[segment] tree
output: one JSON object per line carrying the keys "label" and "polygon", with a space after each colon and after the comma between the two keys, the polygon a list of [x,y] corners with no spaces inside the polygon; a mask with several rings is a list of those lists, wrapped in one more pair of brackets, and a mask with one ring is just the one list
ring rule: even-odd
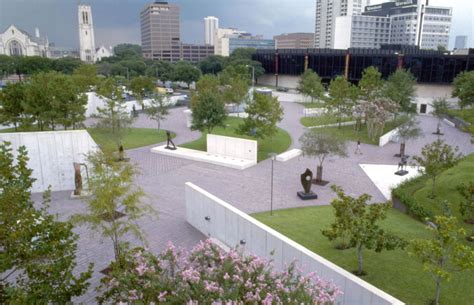
{"label": "tree", "polygon": [[326,133],[319,130],[313,129],[309,129],[303,134],[299,140],[303,154],[312,157],[317,157],[319,161],[317,168],[316,181],[318,183],[322,183],[323,164],[326,158],[332,155],[342,157],[347,157],[347,151],[346,142],[342,139],[332,134]]}
{"label": "tree", "polygon": [[173,73],[172,78],[174,81],[178,81],[186,83],[189,87],[191,83],[196,82],[198,81],[201,76],[201,72],[197,67],[192,64],[188,62],[183,61],[181,61],[177,63],[176,62],[175,67]]}
{"label": "tree", "polygon": [[216,75],[224,69],[226,58],[222,56],[218,55],[213,55],[206,58],[199,62],[199,69],[201,70],[202,74],[214,74]]}
{"label": "tree", "polygon": [[359,85],[361,92],[362,97],[367,101],[370,102],[374,101],[377,98],[381,96],[381,91],[384,85],[384,82],[381,77],[382,75],[375,66],[371,66],[363,70],[361,80],[359,81]]}
{"label": "tree", "polygon": [[54,60],[52,63],[52,69],[58,72],[70,75],[75,70],[82,65],[83,65],[82,61],[78,58],[68,57],[62,57],[64,58],[59,58]]}
{"label": "tree", "polygon": [[463,199],[460,203],[460,212],[463,217],[464,217],[466,222],[469,223],[474,224],[474,182],[472,181],[471,181],[467,184],[463,184],[459,185],[457,189],[460,194],[462,195]]}
{"label": "tree", "polygon": [[374,140],[379,136],[383,134],[386,122],[392,117],[392,114],[396,112],[398,108],[398,105],[389,99],[381,97],[377,97],[376,99],[370,102],[364,101],[363,106],[366,119],[367,129],[368,135],[370,139]]}
{"label": "tree", "polygon": [[54,71],[49,73],[39,73],[31,77],[29,85],[26,87],[25,98],[23,105],[25,112],[30,115],[29,122],[25,121],[25,123],[33,123],[36,122],[39,130],[43,131],[45,128],[49,127],[54,130],[56,126],[59,115],[55,108],[51,98],[54,96],[58,88],[53,85],[54,80],[57,75]]}
{"label": "tree", "polygon": [[121,259],[122,237],[127,233],[131,233],[141,241],[146,244],[146,240],[142,231],[136,222],[140,218],[145,215],[153,215],[156,211],[149,205],[141,202],[144,193],[140,187],[136,186],[133,182],[136,172],[133,166],[125,162],[115,162],[115,159],[110,155],[98,151],[88,156],[88,161],[91,165],[91,174],[89,178],[89,191],[91,196],[87,201],[87,213],[74,215],[71,219],[74,223],[81,224],[87,224],[91,229],[99,231],[105,237],[111,239],[113,246],[115,259],[120,265]]}
{"label": "tree", "polygon": [[225,103],[231,104],[238,108],[238,106],[242,104],[249,94],[249,86],[250,80],[248,77],[248,68],[241,66],[233,67],[235,66],[227,66],[219,75],[219,80],[222,87],[222,92],[223,98]]}
{"label": "tree", "polygon": [[342,76],[338,76],[330,82],[329,88],[328,92],[329,92],[328,106],[330,110],[336,111],[338,118],[338,127],[341,128],[342,118],[345,115],[351,115],[352,111],[353,102],[352,95],[354,91],[351,84]]}
{"label": "tree", "polygon": [[[112,137],[116,143],[119,152],[121,151],[122,141],[125,132],[132,122],[131,116],[127,113],[123,96],[123,90],[121,85],[111,78],[106,78],[98,84],[96,92],[104,101],[104,107],[97,107],[98,112],[97,116],[100,120],[97,125],[100,127],[108,129],[111,133]],[[122,159],[121,155],[118,159]]]}
{"label": "tree", "polygon": [[444,98],[438,98],[433,101],[432,105],[433,109],[432,113],[438,120],[436,133],[434,134],[441,135],[440,126],[441,128],[441,122],[446,114],[448,113],[449,107],[447,100]]}
{"label": "tree", "polygon": [[96,86],[98,83],[97,71],[97,67],[93,65],[88,65],[84,64],[76,68],[73,72],[73,76],[74,80],[79,87],[80,87],[83,92],[86,92],[91,91],[92,87]]}
{"label": "tree", "polygon": [[153,61],[145,63],[147,67],[144,74],[150,77],[155,77],[161,81],[165,81],[172,80],[173,78],[175,65],[171,64],[170,62],[164,61]]}
{"label": "tree", "polygon": [[419,123],[416,119],[415,117],[410,117],[408,121],[397,128],[397,133],[400,139],[400,151],[399,155],[402,159],[405,155],[406,142],[411,139],[415,139],[421,136],[422,132],[420,128],[418,127]]}
{"label": "tree", "polygon": [[310,69],[307,69],[301,76],[299,80],[297,90],[302,94],[311,97],[311,102],[313,102],[314,98],[319,99],[323,96],[324,92],[324,88],[321,82],[321,79],[317,73]]}
{"label": "tree", "polygon": [[134,78],[130,81],[129,88],[138,102],[143,105],[143,99],[145,98],[146,94],[151,92],[155,89],[155,85],[154,80],[150,77],[143,76],[139,76]]}
{"label": "tree", "polygon": [[450,146],[446,144],[441,140],[439,139],[434,142],[430,144],[425,145],[422,149],[421,156],[415,156],[414,159],[416,163],[420,166],[420,172],[428,176],[432,180],[432,184],[431,197],[434,198],[435,196],[435,190],[436,178],[444,171],[454,166],[458,163],[462,156],[458,151],[459,150],[457,146],[454,149]]}
{"label": "tree", "polygon": [[364,275],[363,266],[363,248],[374,249],[377,253],[383,250],[393,250],[397,248],[404,248],[406,244],[404,240],[380,228],[378,223],[386,218],[386,213],[391,207],[391,203],[383,203],[367,204],[371,197],[369,194],[364,194],[356,198],[346,195],[342,188],[333,185],[332,188],[337,194],[338,198],[335,199],[330,203],[334,210],[335,219],[330,228],[321,232],[330,240],[332,240],[343,237],[348,238],[348,248],[356,248],[358,259],[358,268],[355,273],[358,275]]}
{"label": "tree", "polygon": [[457,75],[453,82],[454,89],[451,96],[459,98],[459,105],[462,109],[467,106],[474,105],[474,71],[464,71]]}
{"label": "tree", "polygon": [[416,112],[416,105],[412,103],[416,93],[415,84],[416,86],[416,78],[408,71],[404,69],[398,69],[389,76],[385,85],[383,89],[383,95],[398,105],[400,110],[407,113],[411,113]]}
{"label": "tree", "polygon": [[423,270],[429,273],[435,282],[435,295],[434,304],[440,304],[440,299],[441,285],[443,281],[449,281],[453,273],[474,268],[474,252],[471,247],[461,243],[461,238],[465,235],[465,231],[458,226],[456,217],[443,215],[434,217],[433,225],[426,226],[426,228],[434,233],[433,239],[419,239],[411,241],[409,254],[421,260],[423,264]]}
{"label": "tree", "polygon": [[73,297],[82,295],[89,285],[88,281],[92,273],[92,264],[86,272],[75,275],[74,269],[76,265],[76,244],[78,237],[72,230],[72,224],[65,222],[61,222],[47,212],[49,200],[49,192],[45,193],[43,205],[37,209],[31,200],[31,188],[34,180],[31,176],[32,170],[27,167],[28,157],[24,145],[19,148],[16,159],[13,155],[10,143],[5,142],[0,144],[0,209],[0,304],[63,304],[70,303]]}
{"label": "tree", "polygon": [[142,50],[140,45],[126,43],[122,43],[115,46],[113,50],[114,52],[114,56],[121,59],[137,58],[141,58],[142,56]]}
{"label": "tree", "polygon": [[192,120],[191,129],[211,133],[214,128],[218,126],[225,126],[224,122],[227,116],[225,105],[219,85],[219,80],[214,76],[209,74],[202,77],[196,84],[196,90],[192,92],[191,99]]}
{"label": "tree", "polygon": [[25,111],[23,107],[25,96],[25,84],[21,82],[16,83],[10,83],[5,86],[0,92],[0,124],[8,125],[9,124],[13,124],[16,132],[18,127],[22,122],[25,116]]}
{"label": "tree", "polygon": [[165,96],[164,95],[156,94],[151,98],[149,103],[145,109],[145,111],[149,118],[153,120],[157,121],[157,127],[159,131],[160,129],[160,122],[166,118],[166,117],[169,113],[169,106],[165,100]]}
{"label": "tree", "polygon": [[274,136],[278,131],[277,125],[283,118],[283,110],[277,98],[262,94],[254,93],[252,100],[248,101],[245,111],[248,115],[238,127],[237,132],[241,134],[246,134],[253,133],[257,139],[262,139]]}

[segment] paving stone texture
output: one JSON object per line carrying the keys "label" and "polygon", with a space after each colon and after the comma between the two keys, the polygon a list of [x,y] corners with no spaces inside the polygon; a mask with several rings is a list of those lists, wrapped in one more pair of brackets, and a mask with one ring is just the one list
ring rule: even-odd
{"label": "paving stone texture", "polygon": [[[157,145],[130,150],[126,153],[141,172],[135,182],[148,194],[146,199],[159,213],[158,218],[145,217],[139,221],[140,227],[146,232],[150,250],[160,252],[170,240],[179,247],[190,248],[206,237],[185,222],[185,207],[184,188],[185,182],[191,182],[195,184],[247,213],[270,210],[271,160],[266,160],[244,171],[150,153],[150,148]],[[392,156],[399,151],[399,144],[391,143],[383,147],[361,144],[362,155],[354,155],[356,144],[351,141],[348,145],[349,157],[344,159],[331,157],[324,162],[324,179],[343,187],[348,194],[356,196],[365,193],[372,195],[373,202],[384,202],[384,197],[358,164],[398,164],[399,159]],[[299,176],[308,168],[315,172],[317,160],[301,156],[285,162],[274,162],[274,172],[273,209],[279,209],[317,205],[327,205],[335,195],[330,189],[330,184],[324,187],[313,186],[313,190],[320,197],[316,200],[302,201],[297,197],[296,192],[302,189]],[[113,258],[111,241],[91,232],[87,227],[82,226],[74,229],[80,236],[78,244],[78,270],[84,270],[91,261],[95,264],[92,284],[87,294],[75,300],[75,302],[94,303],[96,293],[94,289],[99,283],[101,275],[98,271],[104,269]],[[298,120],[303,115],[302,106],[296,103],[281,101],[285,111],[285,118],[279,125],[290,133],[292,140],[291,148],[299,148],[298,139],[305,130]],[[190,131],[186,126],[186,119],[182,108],[174,108],[161,127],[176,132],[177,136],[174,141],[178,145],[199,138],[200,132]],[[69,199],[70,192],[57,192],[52,194],[51,212],[57,214],[59,218],[64,220],[76,213],[84,212],[87,208],[82,201]],[[436,130],[437,119],[429,116],[418,116],[424,137],[407,142],[407,155],[418,155],[423,146],[436,140],[437,136],[431,133]],[[449,145],[457,145],[462,153],[467,154],[474,152],[474,146],[470,141],[470,135],[444,124],[442,137]],[[134,127],[156,128],[156,123],[142,114],[135,120]],[[127,235],[126,240],[138,245],[137,240]],[[41,198],[38,193],[32,197],[38,202]]]}

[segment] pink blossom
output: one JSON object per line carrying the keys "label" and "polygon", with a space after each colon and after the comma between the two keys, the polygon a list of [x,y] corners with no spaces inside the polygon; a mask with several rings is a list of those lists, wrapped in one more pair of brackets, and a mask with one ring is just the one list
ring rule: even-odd
{"label": "pink blossom", "polygon": [[166,300],[165,296],[167,295],[167,291],[162,291],[164,292],[161,292],[158,296],[159,301],[161,302],[165,302]]}

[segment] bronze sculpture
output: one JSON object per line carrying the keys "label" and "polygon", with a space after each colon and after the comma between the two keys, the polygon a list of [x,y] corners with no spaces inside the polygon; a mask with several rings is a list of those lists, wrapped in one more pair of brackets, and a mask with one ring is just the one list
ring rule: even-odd
{"label": "bronze sculpture", "polygon": [[[167,144],[165,148],[166,149],[172,150],[176,150],[177,149],[174,143],[171,138],[171,132],[167,130],[166,132],[167,138]],[[170,145],[171,143],[172,147]]]}
{"label": "bronze sculpture", "polygon": [[302,200],[316,199],[318,198],[317,194],[313,193],[311,190],[312,181],[313,177],[313,174],[311,170],[307,168],[305,172],[300,176],[300,180],[303,187],[304,191],[298,191],[297,194]]}
{"label": "bronze sculpture", "polygon": [[74,195],[76,196],[80,196],[82,192],[83,188],[82,183],[81,166],[81,164],[79,163],[73,162],[74,171],[75,185]]}

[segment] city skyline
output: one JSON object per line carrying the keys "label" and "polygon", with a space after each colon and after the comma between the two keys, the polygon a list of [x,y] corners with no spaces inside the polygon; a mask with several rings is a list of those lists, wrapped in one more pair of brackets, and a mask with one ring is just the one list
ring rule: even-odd
{"label": "city skyline", "polygon": [[[258,1],[242,0],[228,1],[224,4],[217,0],[202,0],[198,1],[184,0],[168,1],[181,6],[181,31],[182,41],[192,43],[204,43],[204,25],[203,18],[207,16],[215,16],[219,18],[222,27],[234,27],[269,38],[283,33],[298,32],[314,32],[314,22],[315,0],[301,0],[294,3],[279,1],[262,0]],[[77,48],[79,44],[77,29],[77,0],[47,0],[43,1],[35,0],[0,0],[0,29],[3,30],[13,24],[31,33],[38,27],[42,35],[47,35],[50,41],[61,47]],[[153,2],[145,0],[90,0],[86,2],[91,5],[93,10],[97,45],[114,45],[118,43],[135,43],[140,44],[140,27],[139,14],[145,5]],[[449,46],[453,48],[455,36],[460,35],[468,35],[468,46],[474,47],[473,31],[474,25],[474,3],[465,4],[462,0],[432,0],[430,5],[453,6],[453,21]],[[371,5],[387,1],[372,0]],[[250,5],[253,9],[249,12]]]}

